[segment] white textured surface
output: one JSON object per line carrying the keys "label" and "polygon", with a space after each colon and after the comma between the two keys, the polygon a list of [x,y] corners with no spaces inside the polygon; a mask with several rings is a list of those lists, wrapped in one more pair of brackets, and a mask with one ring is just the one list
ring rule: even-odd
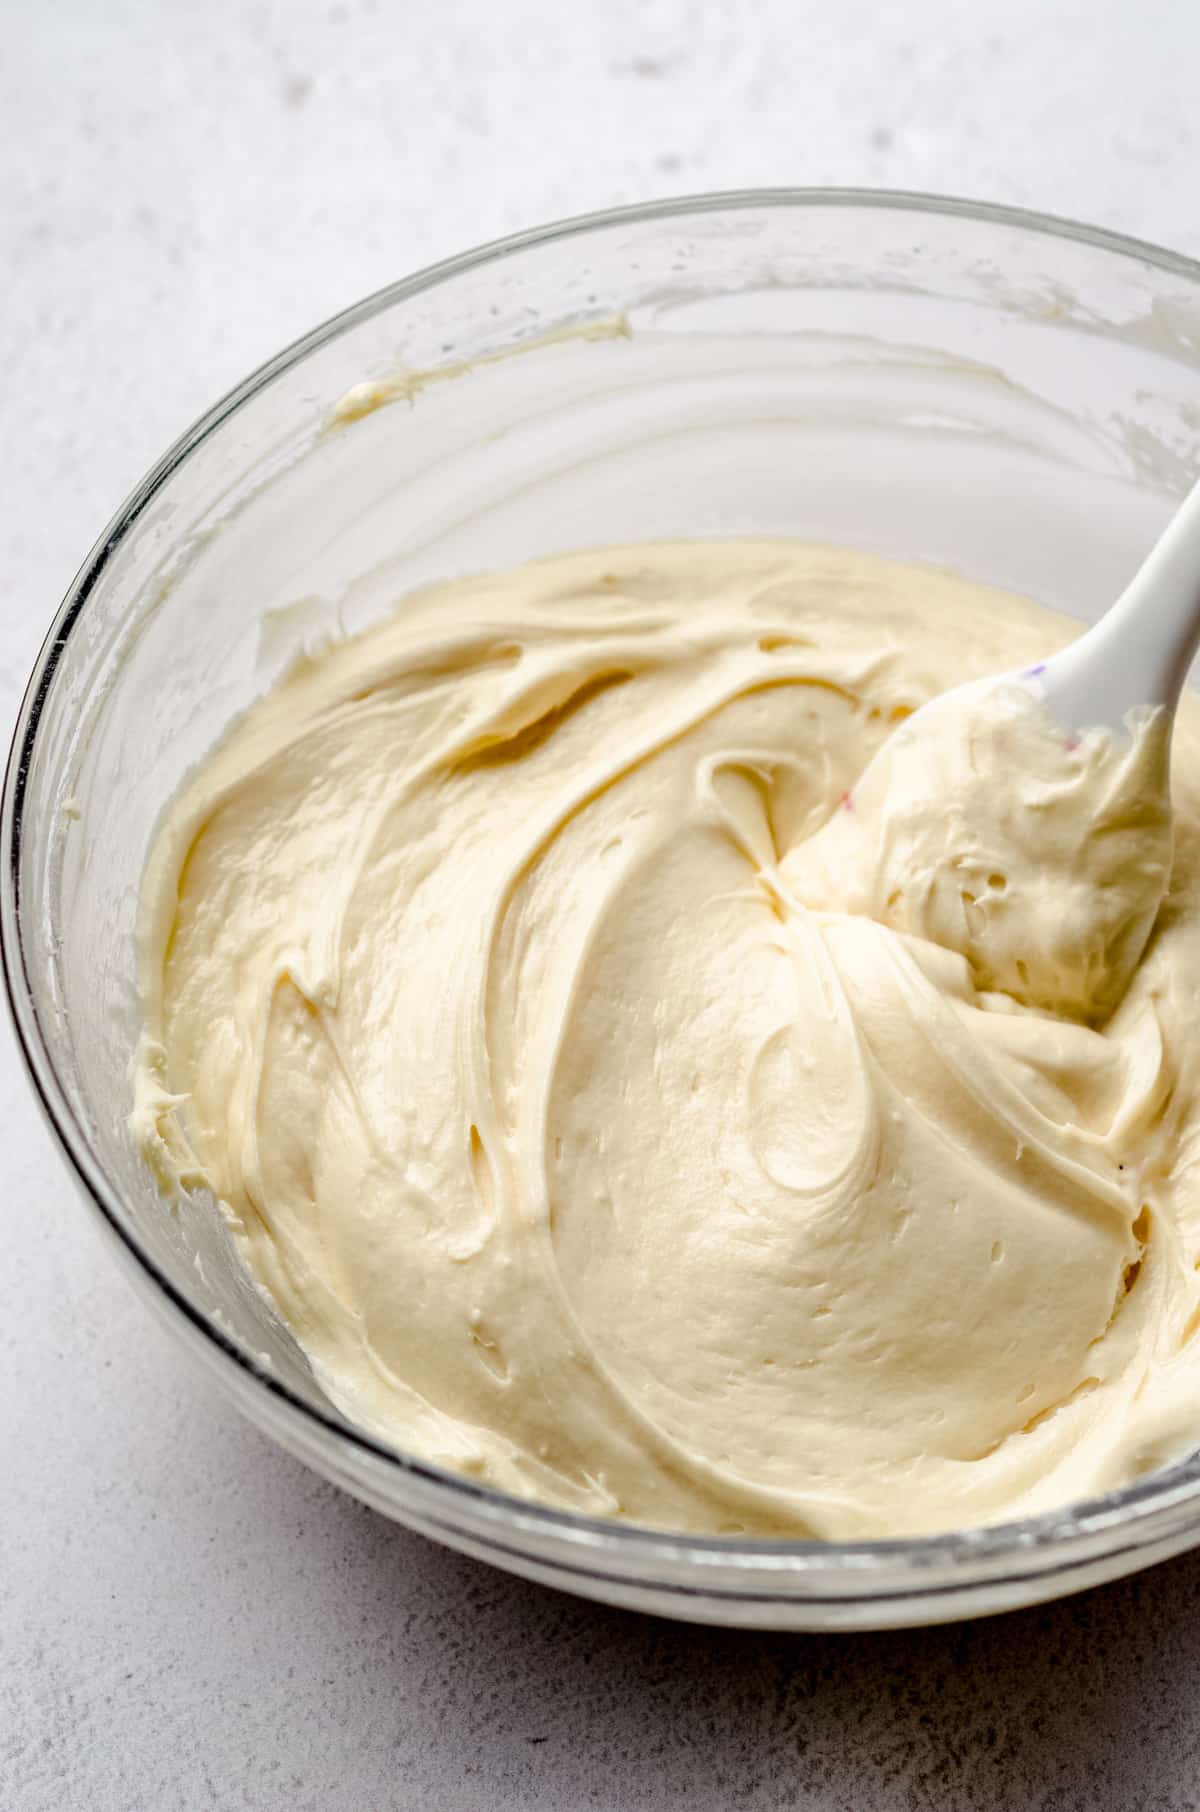
{"label": "white textured surface", "polygon": [[[1059,1607],[948,1631],[839,1641],[723,1636],[600,1611],[506,1579],[405,1535],[321,1484],[234,1419],[150,1321],[89,1228],[34,1113],[5,1026],[0,1033],[0,1806],[7,1812],[132,1812],[217,1807],[265,1812],[673,1807],[1051,1809],[1200,1807],[1200,1556]],[[429,259],[536,220],[653,194],[786,181],[909,185],[1042,206],[1200,252],[1200,11],[1186,0],[910,0],[908,5],[780,0],[743,10],[733,1],[457,0],[237,6],[230,0],[0,0],[0,500],[0,715],[9,720],[49,615],[94,536],[127,489],[179,428],[246,370],[322,316]]]}

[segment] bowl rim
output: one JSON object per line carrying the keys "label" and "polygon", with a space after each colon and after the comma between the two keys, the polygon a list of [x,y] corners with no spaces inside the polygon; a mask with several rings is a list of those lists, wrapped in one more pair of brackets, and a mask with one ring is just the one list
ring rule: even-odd
{"label": "bowl rim", "polygon": [[1200,1524],[1200,1451],[1121,1489],[1022,1519],[919,1536],[850,1541],[698,1534],[586,1516],[515,1496],[409,1453],[297,1395],[237,1339],[190,1301],[139,1240],[71,1108],[41,1030],[26,961],[21,921],[21,857],[26,783],[43,714],[66,643],[104,569],[148,505],[194,451],[274,379],[377,313],[465,273],[559,241],[628,225],[725,212],[844,209],[956,218],[1082,244],[1184,278],[1200,289],[1200,261],[1139,239],[1036,210],[917,191],[825,186],[703,192],[576,215],[502,237],[424,267],[341,310],[264,362],[194,421],[168,448],[121,504],[83,562],[49,626],[18,708],[0,796],[0,965],[19,1050],[38,1102],[74,1179],[143,1282],[231,1382],[266,1390],[286,1415],[425,1485],[465,1514],[509,1530],[587,1544],[598,1556],[738,1568],[780,1587],[786,1574],[855,1588],[838,1597],[866,1602],[898,1596],[896,1567],[914,1569],[908,1588],[917,1596],[995,1580],[997,1565],[1052,1548],[1063,1569],[1084,1564],[1098,1537],[1138,1533],[1153,1541],[1158,1516],[1190,1507]]}

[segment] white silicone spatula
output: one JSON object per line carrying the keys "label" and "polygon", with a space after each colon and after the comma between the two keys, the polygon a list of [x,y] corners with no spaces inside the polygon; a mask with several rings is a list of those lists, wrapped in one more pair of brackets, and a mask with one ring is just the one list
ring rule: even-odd
{"label": "white silicone spatula", "polygon": [[793,889],[804,904],[856,913],[965,955],[978,984],[1047,1011],[1099,1024],[1117,1007],[1149,941],[1170,881],[1173,835],[1169,790],[1171,720],[1200,638],[1200,486],[1196,487],[1124,593],[1099,622],[1063,651],[1023,670],[972,680],[932,699],[898,727],[874,755],[843,804],[795,855]]}
{"label": "white silicone spatula", "polygon": [[1093,628],[1060,653],[1014,677],[1030,687],[1064,729],[1081,732],[1098,727],[1121,731],[1131,710],[1159,705],[1173,712],[1200,641],[1200,484],[1196,485],[1123,594]]}

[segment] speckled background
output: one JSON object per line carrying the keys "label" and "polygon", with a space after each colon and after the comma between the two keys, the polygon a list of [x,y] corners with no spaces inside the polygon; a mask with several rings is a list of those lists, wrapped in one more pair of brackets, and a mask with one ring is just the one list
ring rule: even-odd
{"label": "speckled background", "polygon": [[[3,1812],[184,1812],[210,1807],[272,1812],[473,1812],[477,1808],[787,1808],[1122,1812],[1200,1807],[1200,1556],[1053,1608],[945,1631],[829,1640],[710,1633],[591,1608],[497,1575],[410,1537],[321,1484],[238,1422],[151,1322],[91,1231],[29,1102],[5,1025],[0,1043],[0,1801]],[[424,261],[523,224],[646,195],[755,183],[834,181],[943,189],[1090,218],[1200,255],[1200,8],[1191,0],[1009,0],[736,4],[736,0],[458,0],[238,6],[230,0],[0,0],[0,715],[9,720],[51,610],[106,516],[171,437],[242,373],[318,319]]]}

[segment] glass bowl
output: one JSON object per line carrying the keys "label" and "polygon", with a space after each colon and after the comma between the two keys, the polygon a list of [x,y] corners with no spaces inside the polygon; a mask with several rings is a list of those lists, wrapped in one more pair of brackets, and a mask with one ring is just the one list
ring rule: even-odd
{"label": "glass bowl", "polygon": [[939,1621],[1047,1599],[1132,1570],[1200,1542],[1200,1455],[1111,1496],[1025,1521],[925,1539],[842,1544],[681,1536],[558,1513],[480,1486],[358,1432],[324,1398],[294,1342],[246,1280],[209,1202],[166,1206],[127,1137],[128,1065],[138,1027],[133,938],[143,857],[164,802],[225,726],[308,645],[371,623],[419,583],[584,545],[691,536],[796,534],[944,564],[1086,618],[1114,597],[1200,465],[1200,266],[1144,245],[1035,215],[918,196],[819,191],[738,194],[643,206],[539,230],[446,262],[363,301],[267,364],[184,435],[140,484],[97,543],[53,622],[20,710],[3,796],[0,916],[6,984],[30,1077],[83,1195],[150,1302],[256,1424],[327,1477],[411,1528],[521,1574],[598,1599],[706,1622],[798,1629],[866,1628]]}

